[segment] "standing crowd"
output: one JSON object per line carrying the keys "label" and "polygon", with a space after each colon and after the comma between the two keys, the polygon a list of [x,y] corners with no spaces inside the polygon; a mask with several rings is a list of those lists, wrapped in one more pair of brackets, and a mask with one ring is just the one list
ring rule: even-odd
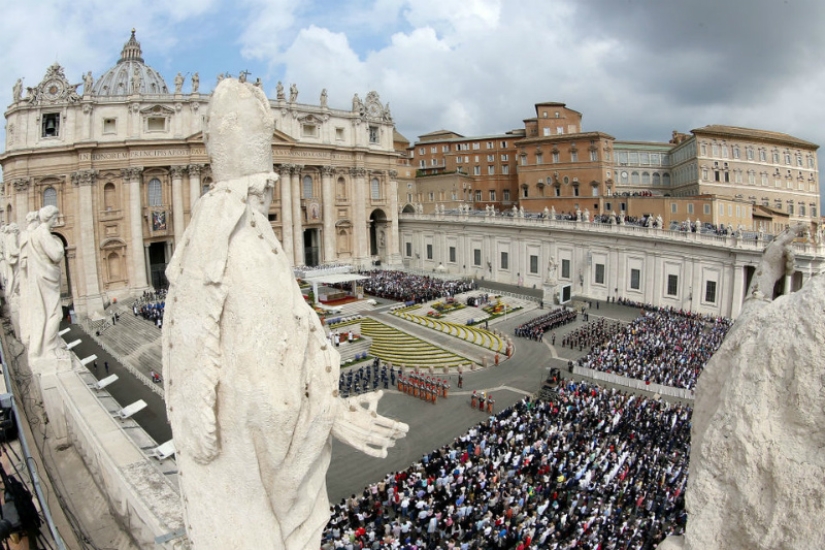
{"label": "standing crowd", "polygon": [[515,335],[540,342],[545,332],[576,321],[577,317],[576,311],[565,307],[555,309],[548,313],[533,319],[515,328]]}
{"label": "standing crowd", "polygon": [[476,426],[447,446],[433,451],[404,471],[399,471],[332,507],[322,546],[323,550],[372,548],[377,550],[482,549],[501,548],[521,550],[535,548],[555,550],[653,550],[666,535],[683,533],[685,518],[683,493],[686,481],[691,409],[582,382],[562,384],[554,401],[523,401]]}
{"label": "standing crowd", "polygon": [[622,324],[620,321],[610,320],[603,318],[598,318],[572,331],[565,336],[562,341],[562,346],[581,351],[585,348],[588,348],[603,343],[611,338],[621,330]]}
{"label": "standing crowd", "polygon": [[362,273],[370,278],[362,281],[365,294],[398,301],[420,303],[448,296],[453,296],[473,289],[477,286],[471,280],[443,280],[435,277],[416,275],[398,271],[376,270]]}

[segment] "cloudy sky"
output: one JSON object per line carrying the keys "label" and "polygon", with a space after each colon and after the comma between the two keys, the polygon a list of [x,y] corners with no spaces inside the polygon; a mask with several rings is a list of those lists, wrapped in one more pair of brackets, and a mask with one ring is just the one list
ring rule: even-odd
{"label": "cloudy sky", "polygon": [[96,77],[115,63],[132,27],[136,28],[146,62],[162,73],[171,88],[176,73],[200,72],[202,92],[212,88],[217,73],[247,71],[263,80],[268,95],[273,96],[277,80],[298,84],[300,102],[317,103],[321,88],[328,88],[330,107],[350,108],[352,94],[376,90],[391,107],[399,131],[413,141],[421,134],[444,128],[466,135],[498,133],[522,126],[522,119],[534,116],[533,104],[544,101],[561,101],[584,114],[583,129],[605,131],[621,139],[666,141],[674,129],[685,131],[708,124],[727,124],[781,131],[825,145],[825,64],[819,60],[825,48],[825,3],[821,0],[212,0],[143,1],[139,0],[0,0],[0,100],[10,105],[13,82],[21,76],[28,87],[39,83],[49,65],[57,60],[76,83],[90,69]]}

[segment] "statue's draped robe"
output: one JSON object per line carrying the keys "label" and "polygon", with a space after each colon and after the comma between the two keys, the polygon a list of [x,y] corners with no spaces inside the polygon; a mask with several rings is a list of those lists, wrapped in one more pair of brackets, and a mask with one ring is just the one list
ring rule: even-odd
{"label": "statue's draped robe", "polygon": [[61,240],[52,235],[48,224],[41,224],[29,235],[26,284],[28,291],[23,307],[27,310],[28,340],[29,356],[43,357],[49,352],[65,347],[59,335],[59,325],[62,318],[60,291],[61,264],[64,254],[64,248]]}
{"label": "statue's draped robe", "polygon": [[[247,204],[248,179],[267,176],[259,174],[222,183],[198,201],[191,222],[166,272],[171,284],[166,304],[163,343],[166,401],[181,470],[180,488],[186,507],[187,530],[195,548],[266,548],[296,550],[319,547],[321,534],[329,518],[325,478],[330,458],[330,433],[336,413],[340,355],[328,346],[319,320],[302,297],[287,259],[265,216]],[[234,529],[242,518],[244,529]]]}

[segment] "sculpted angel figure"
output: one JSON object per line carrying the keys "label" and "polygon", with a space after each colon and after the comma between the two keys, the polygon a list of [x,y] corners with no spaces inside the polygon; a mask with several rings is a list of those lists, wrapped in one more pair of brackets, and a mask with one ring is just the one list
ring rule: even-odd
{"label": "sculpted angel figure", "polygon": [[50,205],[42,208],[39,212],[39,224],[29,236],[29,249],[27,267],[27,278],[28,294],[23,304],[29,311],[29,339],[28,343],[29,357],[44,357],[49,353],[54,353],[65,348],[65,344],[58,334],[62,312],[60,294],[61,265],[64,257],[64,248],[62,242],[51,233],[58,219],[59,212],[56,207]]}
{"label": "sculpted angel figure", "polygon": [[183,75],[179,72],[174,79],[175,89],[174,94],[178,94],[182,93],[182,88],[184,83],[184,79]]}
{"label": "sculpted angel figure", "polygon": [[174,435],[188,535],[195,549],[262,548],[297,550],[320,547],[322,532],[330,517],[325,478],[330,459],[332,436],[372,456],[386,456],[388,447],[407,432],[408,426],[376,413],[381,392],[345,399],[338,395],[339,355],[325,336],[319,319],[302,297],[288,259],[267,218],[277,175],[272,172],[271,134],[274,129],[267,98],[259,87],[225,78],[212,94],[204,138],[217,184],[198,201],[191,222],[166,271],[169,282],[163,337],[163,358],[167,408]]}
{"label": "sculpted angel figure", "polygon": [[83,91],[84,95],[91,95],[92,93],[94,81],[91,71],[88,71],[83,77],[83,85],[84,89]]}
{"label": "sculpted angel figure", "polygon": [[199,82],[199,74],[196,72],[192,75],[191,80],[191,93],[193,94],[198,93],[200,80]]}
{"label": "sculpted angel figure", "polygon": [[296,102],[299,94],[297,86],[294,82],[290,87],[290,97],[289,101],[292,103]]}
{"label": "sculpted angel figure", "polygon": [[22,94],[22,79],[18,78],[13,87],[13,101],[17,102],[21,100]]}

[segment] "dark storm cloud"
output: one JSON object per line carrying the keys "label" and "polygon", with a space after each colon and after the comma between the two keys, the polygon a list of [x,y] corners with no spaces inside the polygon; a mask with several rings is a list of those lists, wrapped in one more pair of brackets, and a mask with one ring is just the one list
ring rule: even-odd
{"label": "dark storm cloud", "polygon": [[606,61],[605,70],[612,74],[622,73],[634,77],[640,89],[652,87],[679,102],[692,103],[725,103],[760,99],[804,78],[807,71],[819,71],[825,38],[822,26],[825,3],[821,0],[584,0],[577,3],[576,21],[589,33],[601,38],[610,38],[617,43],[617,52]]}

